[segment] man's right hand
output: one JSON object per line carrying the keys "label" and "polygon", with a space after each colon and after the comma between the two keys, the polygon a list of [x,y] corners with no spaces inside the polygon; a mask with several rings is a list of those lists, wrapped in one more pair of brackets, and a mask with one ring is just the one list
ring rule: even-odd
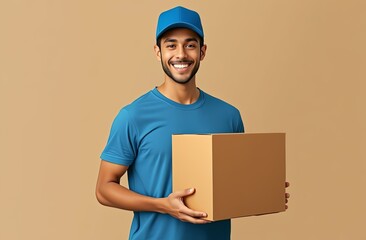
{"label": "man's right hand", "polygon": [[101,161],[101,164],[96,189],[96,195],[99,202],[104,205],[117,208],[134,211],[147,211],[158,212],[170,215],[182,221],[198,224],[208,223],[211,221],[203,219],[207,217],[206,213],[195,211],[186,207],[183,201],[184,197],[194,194],[195,190],[193,189],[188,189],[171,193],[167,198],[154,198],[139,194],[128,189],[120,184],[120,179],[127,171],[128,167],[126,166],[115,164],[105,161]]}
{"label": "man's right hand", "polygon": [[166,198],[164,198],[165,202],[165,212],[178,219],[185,222],[188,222],[196,224],[201,224],[210,223],[211,221],[205,219],[203,219],[207,217],[207,213],[192,210],[185,205],[183,199],[188,196],[194,194],[195,190],[196,189],[191,188],[190,189],[186,189],[181,191],[177,191],[172,193]]}

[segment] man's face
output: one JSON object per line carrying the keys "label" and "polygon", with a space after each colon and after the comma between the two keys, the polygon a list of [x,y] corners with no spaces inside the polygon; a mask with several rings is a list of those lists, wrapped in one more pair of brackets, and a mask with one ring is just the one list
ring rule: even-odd
{"label": "man's face", "polygon": [[206,50],[206,46],[200,47],[199,36],[194,32],[188,29],[182,28],[177,28],[168,31],[163,35],[160,42],[161,46],[160,49],[155,45],[155,50],[157,54],[158,59],[161,61],[163,69],[166,75],[172,80],[177,83],[181,84],[185,84],[194,79],[195,75],[198,70],[200,65],[200,61],[204,59],[205,54]]}

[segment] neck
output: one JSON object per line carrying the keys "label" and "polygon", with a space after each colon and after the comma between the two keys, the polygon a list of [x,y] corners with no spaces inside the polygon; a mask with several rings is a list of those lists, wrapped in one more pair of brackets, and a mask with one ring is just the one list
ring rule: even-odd
{"label": "neck", "polygon": [[173,101],[183,104],[191,104],[197,101],[198,98],[200,93],[196,86],[195,80],[195,76],[192,80],[185,84],[181,84],[177,83],[172,80],[168,79],[165,79],[164,83],[157,87],[160,93],[161,93],[165,96]]}

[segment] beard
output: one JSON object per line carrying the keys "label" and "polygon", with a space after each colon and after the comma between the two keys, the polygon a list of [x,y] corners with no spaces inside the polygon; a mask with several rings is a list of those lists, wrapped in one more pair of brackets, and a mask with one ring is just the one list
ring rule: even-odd
{"label": "beard", "polygon": [[[198,70],[200,65],[200,64],[199,60],[195,65],[190,74],[187,78],[183,79],[180,80],[175,78],[171,72],[166,64],[161,60],[161,62],[163,70],[167,76],[168,76],[175,82],[179,84],[186,84],[191,81],[192,78],[194,77]],[[181,61],[184,62],[184,61],[185,60]]]}

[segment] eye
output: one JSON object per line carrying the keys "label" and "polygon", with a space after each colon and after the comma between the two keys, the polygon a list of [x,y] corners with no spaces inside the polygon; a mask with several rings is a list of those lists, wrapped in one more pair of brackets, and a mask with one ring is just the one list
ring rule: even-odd
{"label": "eye", "polygon": [[170,45],[166,45],[166,48],[172,49],[176,46],[173,44],[168,44]]}
{"label": "eye", "polygon": [[195,44],[189,44],[186,46],[188,49],[192,49],[196,48],[196,45]]}
{"label": "eye", "polygon": [[195,49],[197,46],[198,45],[194,42],[190,43],[189,42],[186,46],[186,48],[191,49]]}

